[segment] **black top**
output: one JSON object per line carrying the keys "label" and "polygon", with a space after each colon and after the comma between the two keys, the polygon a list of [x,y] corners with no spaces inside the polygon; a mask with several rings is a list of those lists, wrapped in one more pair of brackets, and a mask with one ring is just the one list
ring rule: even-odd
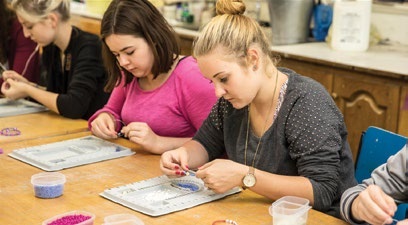
{"label": "black top", "polygon": [[[286,91],[281,107],[273,124],[264,134],[261,145],[256,156],[254,168],[276,174],[291,176],[302,176],[308,178],[312,184],[314,195],[314,209],[315,209],[340,218],[339,203],[341,195],[346,189],[357,184],[354,175],[354,166],[351,151],[347,139],[347,130],[341,113],[332,99],[323,86],[311,79],[300,75],[288,69],[280,68],[278,69],[289,76]],[[248,107],[236,110],[226,99],[220,98],[208,117],[193,139],[201,143],[208,153],[210,160],[220,157],[226,152],[229,159],[244,164],[244,154],[247,125]],[[247,164],[251,165],[259,138],[250,130],[247,153]]]}
{"label": "black top", "polygon": [[98,36],[83,31],[73,26],[70,41],[67,48],[64,52],[65,58],[62,70],[60,50],[55,44],[51,44],[45,47],[42,57],[44,67],[46,68],[46,82],[47,91],[58,93],[57,103],[57,107],[61,115],[66,117],[75,119],[79,118],[88,119],[94,112],[103,107],[109,98],[109,94],[104,92],[103,89],[107,79],[107,75],[102,62],[101,49],[101,42]]}

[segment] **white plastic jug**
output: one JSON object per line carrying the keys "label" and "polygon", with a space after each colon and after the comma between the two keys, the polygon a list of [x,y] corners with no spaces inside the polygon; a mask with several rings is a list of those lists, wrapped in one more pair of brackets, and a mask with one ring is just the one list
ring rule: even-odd
{"label": "white plastic jug", "polygon": [[369,43],[370,28],[371,10],[372,0],[335,0],[333,10],[332,35],[331,42],[331,46],[334,50],[345,51],[363,51],[367,50]]}

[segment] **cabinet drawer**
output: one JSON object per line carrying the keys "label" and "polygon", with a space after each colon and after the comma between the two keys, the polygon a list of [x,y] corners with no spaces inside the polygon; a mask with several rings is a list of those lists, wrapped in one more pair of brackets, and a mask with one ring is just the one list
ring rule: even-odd
{"label": "cabinet drawer", "polygon": [[282,59],[278,66],[283,67],[285,67],[293,70],[299,74],[309,77],[317,81],[323,85],[329,93],[331,93],[333,84],[333,70],[332,68],[316,64],[302,62],[302,61],[291,59]]}
{"label": "cabinet drawer", "polygon": [[377,80],[373,78],[369,81],[359,74],[356,73],[351,76],[341,76],[336,74],[334,81],[333,91],[332,95],[337,104],[344,116],[349,135],[348,136],[348,140],[352,149],[354,158],[356,157],[360,139],[362,132],[370,126],[377,126],[397,133],[398,123],[399,99],[400,87],[392,83],[389,83],[385,80]]}

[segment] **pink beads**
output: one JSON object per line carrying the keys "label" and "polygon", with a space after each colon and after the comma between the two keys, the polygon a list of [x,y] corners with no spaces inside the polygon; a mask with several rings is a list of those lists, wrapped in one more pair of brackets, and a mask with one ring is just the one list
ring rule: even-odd
{"label": "pink beads", "polygon": [[67,215],[53,221],[47,224],[48,225],[74,225],[85,221],[91,218],[91,216],[87,216],[79,214],[74,214],[76,215]]}

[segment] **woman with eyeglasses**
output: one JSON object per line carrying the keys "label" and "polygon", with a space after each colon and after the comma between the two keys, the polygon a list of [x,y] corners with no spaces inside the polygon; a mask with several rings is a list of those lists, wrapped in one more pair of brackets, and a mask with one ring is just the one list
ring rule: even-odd
{"label": "woman with eyeglasses", "polygon": [[7,71],[3,73],[4,82],[1,88],[2,91],[7,98],[14,99],[29,97],[44,105],[51,110],[65,117],[72,118],[79,118],[88,119],[94,112],[103,107],[109,97],[108,93],[104,92],[103,88],[106,82],[106,73],[102,64],[101,49],[101,43],[98,36],[83,31],[71,25],[69,21],[70,15],[70,0],[14,0],[11,4],[17,15],[18,20],[22,25],[25,36],[30,38],[43,48],[42,59],[42,63],[46,71],[45,88],[38,87],[38,84],[30,82],[15,71]]}

